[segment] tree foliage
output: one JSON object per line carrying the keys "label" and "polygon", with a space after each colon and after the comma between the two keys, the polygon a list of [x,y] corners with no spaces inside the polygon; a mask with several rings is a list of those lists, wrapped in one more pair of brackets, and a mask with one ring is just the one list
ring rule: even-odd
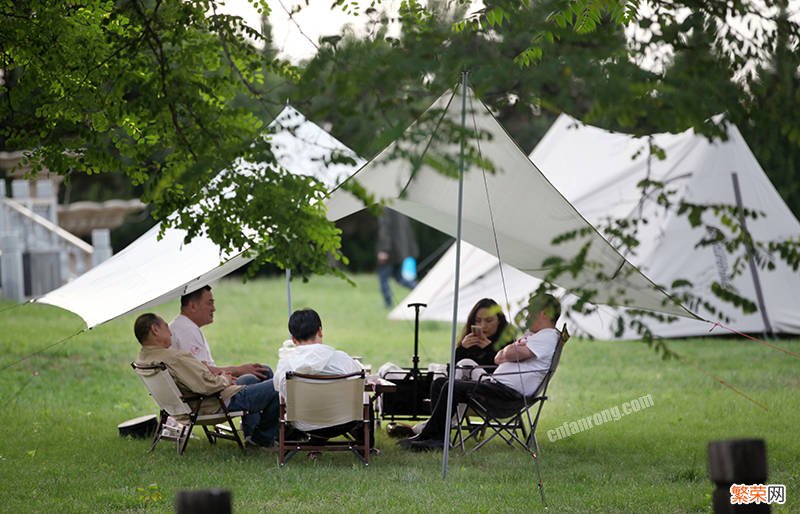
{"label": "tree foliage", "polygon": [[[754,1],[486,0],[479,11],[469,14],[469,1],[403,1],[397,14],[383,11],[380,2],[333,1],[340,9],[361,12],[370,22],[366,38],[349,33],[323,40],[317,55],[299,69],[279,60],[269,47],[260,52],[250,41],[270,39],[246,26],[240,18],[218,13],[219,0],[96,0],[53,2],[42,0],[0,0],[0,62],[3,82],[0,91],[0,146],[7,150],[28,149],[31,163],[64,174],[124,173],[133,184],[140,185],[158,218],[178,212],[169,222],[187,229],[190,236],[205,230],[224,249],[251,247],[258,256],[257,263],[270,262],[308,272],[328,270],[327,252],[339,257],[339,231],[325,220],[321,186],[275,167],[267,138],[258,137],[287,96],[314,121],[330,125],[333,134],[367,158],[396,138],[441,92],[457,83],[460,71],[469,69],[472,88],[528,152],[558,113],[563,111],[603,127],[641,134],[692,127],[712,138],[724,135],[724,122],[706,123],[718,112],[741,127],[763,165],[797,214],[800,201],[795,177],[800,157],[800,135],[792,111],[798,104],[798,23],[788,16],[786,0],[771,10]],[[694,221],[728,233],[730,251],[748,252],[758,245],[735,226],[741,214],[721,206],[692,206],[671,198],[655,184],[642,184],[644,194]],[[606,228],[608,236],[635,250],[638,220],[617,220]],[[763,249],[797,262],[797,248],[782,242],[764,242]],[[266,166],[215,177],[240,157]],[[747,309],[748,304],[721,287],[718,295]],[[390,20],[400,22],[400,36],[390,36]],[[267,13],[270,1],[250,0]],[[678,281],[676,291],[689,290],[691,285]],[[582,264],[577,262],[562,264],[565,272]],[[664,150],[650,147],[654,159]]]}
{"label": "tree foliage", "polygon": [[[401,36],[395,39],[341,39],[329,56],[322,52],[308,65],[309,72],[329,66],[325,80],[318,78],[315,86],[338,85],[337,93],[351,89],[344,95],[320,95],[317,105],[331,97],[352,99],[343,103],[363,116],[361,97],[387,72],[394,90],[380,90],[385,102],[372,104],[367,111],[380,113],[369,124],[380,134],[404,102],[420,93],[431,95],[450,86],[461,69],[470,69],[470,84],[523,145],[537,137],[526,137],[537,123],[549,126],[548,113],[568,112],[595,124],[640,135],[691,128],[711,138],[725,137],[727,120],[753,127],[755,120],[773,129],[770,138],[774,146],[789,144],[796,128],[792,120],[773,111],[759,118],[752,116],[769,103],[767,88],[796,93],[797,62],[795,57],[798,26],[753,2],[668,2],[544,1],[512,2],[487,0],[481,10],[462,20],[434,15],[434,11],[452,3],[432,2],[432,11],[416,3],[409,21],[404,20]],[[779,255],[791,265],[797,253],[797,241],[755,241],[741,224],[743,218],[760,214],[740,211],[733,205],[695,205],[674,197],[665,184],[642,183],[643,199],[685,218],[709,236],[686,244],[722,245],[732,261],[731,275],[709,291],[720,302],[749,313],[757,309],[752,299],[742,297],[729,283],[744,272],[749,255]],[[715,319],[725,319],[719,305],[710,302],[686,280],[661,285],[685,305]],[[624,252],[635,252],[639,228],[648,220],[632,218],[610,221],[602,230]],[[373,75],[366,65],[357,75],[330,64],[339,56],[346,62],[363,62],[352,58],[359,51],[364,54],[381,47],[380,65]],[[590,266],[581,253],[568,262],[550,263],[553,274],[549,280],[557,283],[558,275]],[[765,162],[765,167],[779,186],[782,174],[794,168]],[[631,318],[627,326],[646,338],[652,337],[644,320]],[[344,127],[343,140],[347,140],[348,114],[337,108],[335,127]],[[664,158],[664,149],[649,147],[650,158]],[[421,73],[432,91],[427,94],[414,72]],[[591,300],[592,291],[579,291],[583,304]],[[785,197],[791,201],[791,187],[780,187]],[[770,268],[772,260],[761,258],[759,264]],[[403,98],[403,94],[415,87],[416,94]],[[385,44],[387,40],[398,50],[393,53]],[[778,80],[771,70],[784,71]],[[442,20],[451,22],[449,34]],[[565,240],[580,234],[564,234]],[[791,102],[787,94],[780,101]],[[773,137],[779,131],[784,139]]]}
{"label": "tree foliage", "polygon": [[789,1],[783,0],[777,3],[778,14],[775,20],[775,35],[772,53],[767,60],[760,62],[751,76],[747,77],[745,93],[742,108],[732,113],[731,118],[739,127],[758,160],[795,215],[800,217],[800,128],[797,122],[800,117],[800,39],[796,22],[790,20]]}
{"label": "tree foliage", "polygon": [[[141,185],[155,217],[185,228],[191,236],[206,231],[224,250],[253,249],[259,262],[269,261],[302,270],[321,271],[329,268],[328,251],[337,255],[338,231],[325,220],[320,187],[270,165],[259,173],[230,173],[223,179],[224,191],[214,186],[210,179],[242,156],[253,162],[274,163],[263,120],[253,114],[242,99],[251,98],[263,105],[283,103],[263,94],[262,86],[270,75],[292,81],[298,72],[284,61],[265,59],[250,40],[262,37],[237,17],[218,13],[219,2],[208,0],[97,0],[55,2],[44,0],[3,0],[0,4],[0,63],[3,80],[0,90],[0,145],[7,150],[27,150],[27,163],[35,171],[44,167],[63,175],[123,172],[133,184]],[[205,210],[189,208],[204,199]],[[267,2],[253,1],[266,11]]]}

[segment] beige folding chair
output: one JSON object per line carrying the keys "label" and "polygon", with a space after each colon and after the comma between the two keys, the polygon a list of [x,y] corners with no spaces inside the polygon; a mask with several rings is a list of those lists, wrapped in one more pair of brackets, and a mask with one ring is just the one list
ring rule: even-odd
{"label": "beige folding chair", "polygon": [[[345,375],[310,375],[290,372],[286,373],[286,398],[281,398],[279,421],[279,463],[282,467],[297,451],[351,451],[363,461],[366,466],[369,462],[370,444],[369,425],[371,421],[369,414],[369,401],[364,392],[365,373],[362,371]],[[358,421],[363,429],[363,439],[358,441],[350,435],[349,430],[343,429],[343,433],[329,439],[313,437],[314,431],[309,432],[306,437],[293,436],[291,440],[287,438],[287,433],[302,435],[298,430],[289,431],[292,424],[298,422],[323,427],[335,427]]]}
{"label": "beige folding chair", "polygon": [[[246,411],[228,411],[219,393],[208,395],[183,395],[163,362],[153,365],[143,365],[132,362],[131,366],[140,378],[160,409],[159,421],[149,453],[153,450],[161,439],[175,439],[178,455],[183,454],[195,425],[201,425],[211,445],[218,439],[234,440],[243,450],[244,446],[232,419],[245,415]],[[199,414],[200,408],[206,399],[219,401],[219,411],[211,414]],[[181,422],[180,427],[167,426],[167,420],[170,416]],[[173,430],[178,433],[172,436],[168,433]]]}

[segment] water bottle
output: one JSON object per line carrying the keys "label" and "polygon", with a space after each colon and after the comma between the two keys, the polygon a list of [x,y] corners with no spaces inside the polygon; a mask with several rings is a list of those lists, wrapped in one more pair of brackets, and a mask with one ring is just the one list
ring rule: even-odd
{"label": "water bottle", "polygon": [[416,261],[414,257],[407,257],[402,261],[401,270],[401,275],[406,281],[411,282],[415,281],[417,277]]}

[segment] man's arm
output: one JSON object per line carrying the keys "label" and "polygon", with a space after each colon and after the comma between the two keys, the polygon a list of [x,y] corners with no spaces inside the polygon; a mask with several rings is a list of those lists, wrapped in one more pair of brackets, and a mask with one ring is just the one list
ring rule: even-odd
{"label": "man's arm", "polygon": [[273,381],[274,390],[279,393],[281,399],[285,398],[286,390],[285,382],[286,382],[285,376],[287,371],[292,370],[292,360],[288,357],[281,357],[276,366]]}
{"label": "man's arm", "polygon": [[508,345],[495,355],[495,364],[500,364],[506,362],[518,362],[537,357],[528,347],[523,339]]}
{"label": "man's arm", "polygon": [[260,364],[245,364],[237,366],[231,366],[217,367],[210,364],[206,363],[209,369],[215,374],[223,374],[227,373],[232,375],[237,378],[246,374],[254,374],[258,379],[263,380],[266,378],[265,372],[268,371],[266,367]]}
{"label": "man's arm", "polygon": [[174,378],[188,389],[194,393],[204,395],[218,392],[234,382],[226,375],[215,375],[205,364],[200,362],[189,353],[177,353],[167,363]]}

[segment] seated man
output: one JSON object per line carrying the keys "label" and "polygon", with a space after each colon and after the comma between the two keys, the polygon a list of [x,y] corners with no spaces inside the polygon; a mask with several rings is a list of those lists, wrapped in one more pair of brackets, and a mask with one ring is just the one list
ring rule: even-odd
{"label": "seated man", "polygon": [[260,364],[244,364],[237,366],[217,367],[211,355],[209,346],[200,328],[212,323],[215,310],[214,298],[210,285],[201,288],[182,296],[180,314],[169,324],[173,335],[173,348],[189,352],[199,360],[204,362],[215,374],[228,373],[239,379],[236,383],[243,384],[253,383],[272,378],[272,370],[267,366]]}
{"label": "seated man", "polygon": [[479,396],[489,401],[518,401],[536,392],[549,368],[560,337],[555,325],[560,315],[561,309],[559,301],[550,294],[542,294],[534,297],[530,302],[528,322],[528,331],[518,340],[502,349],[495,357],[495,362],[498,366],[492,374],[482,377],[473,374],[473,380],[454,380],[452,411],[447,413],[448,378],[437,379],[432,385],[431,396],[434,407],[430,418],[417,436],[403,440],[398,443],[401,447],[416,451],[442,449],[445,433],[449,431],[449,423],[459,403],[465,403],[471,395]]}
{"label": "seated man", "polygon": [[[272,446],[277,434],[279,401],[271,380],[247,385],[236,385],[234,376],[228,373],[216,374],[190,353],[171,348],[172,336],[170,329],[162,318],[152,313],[139,315],[134,324],[134,334],[142,346],[136,361],[137,365],[154,365],[163,362],[179,388],[183,393],[205,395],[221,392],[221,397],[230,411],[245,410],[251,413],[243,417],[242,428],[248,443],[264,446]],[[219,402],[208,398],[201,406],[200,414],[214,413],[219,411]]]}
{"label": "seated man", "polygon": [[[304,309],[293,312],[289,319],[288,326],[295,348],[291,351],[284,353],[277,364],[274,380],[275,388],[284,399],[286,394],[286,373],[290,371],[305,374],[328,375],[342,375],[359,372],[363,369],[361,365],[347,354],[322,343],[322,326],[320,316],[313,309]],[[328,427],[298,422],[292,426],[296,429],[323,438],[328,438],[352,431],[353,436],[358,442],[364,439],[359,437],[358,422],[354,422]],[[370,426],[370,439],[372,444],[372,426]]]}

